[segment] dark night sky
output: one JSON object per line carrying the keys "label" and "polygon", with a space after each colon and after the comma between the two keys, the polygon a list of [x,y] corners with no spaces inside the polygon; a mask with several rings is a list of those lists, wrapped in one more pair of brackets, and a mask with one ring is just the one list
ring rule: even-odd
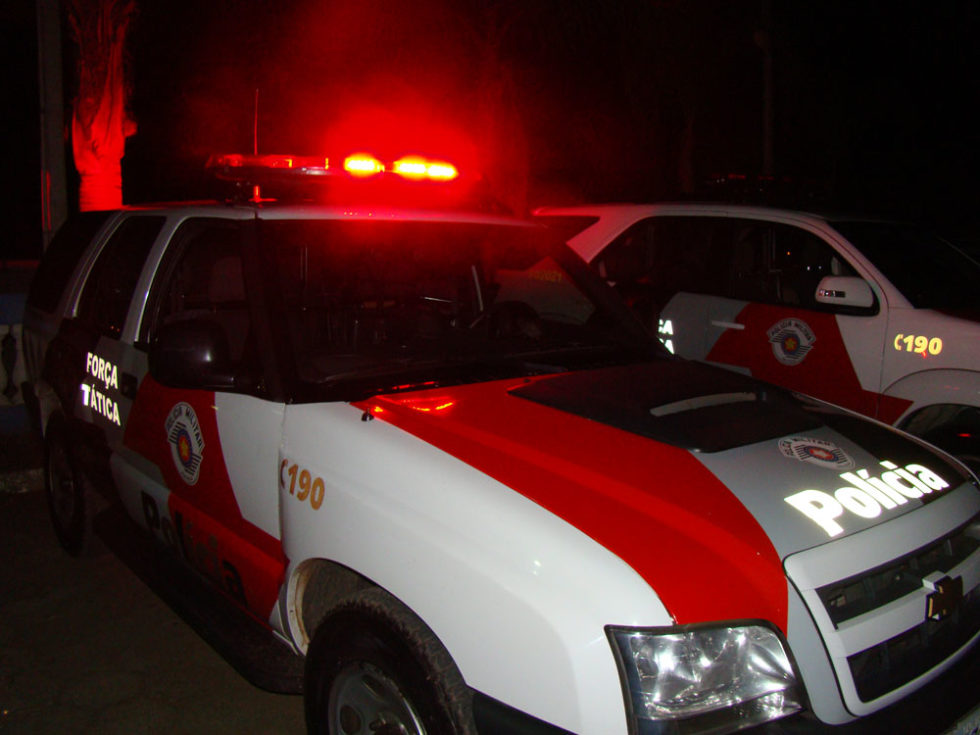
{"label": "dark night sky", "polygon": [[[967,233],[980,222],[980,133],[974,117],[980,9],[974,2],[770,2],[767,22],[764,0],[622,0],[610,4],[575,0],[442,0],[331,2],[324,0],[138,0],[139,13],[130,38],[132,109],[140,128],[126,147],[124,194],[127,201],[188,196],[200,183],[197,170],[210,151],[251,148],[254,92],[259,89],[260,148],[268,152],[314,152],[338,138],[382,133],[366,120],[389,120],[402,134],[435,137],[505,187],[526,179],[528,204],[581,199],[645,199],[674,196],[691,180],[699,182],[716,173],[759,173],[763,164],[763,53],[759,31],[768,27],[774,67],[774,172],[810,184],[842,204],[863,209],[895,209]],[[2,10],[9,105],[6,117],[8,157],[27,186],[16,186],[17,243],[5,242],[4,252],[27,252],[36,246],[36,77],[32,1],[16,0]]]}

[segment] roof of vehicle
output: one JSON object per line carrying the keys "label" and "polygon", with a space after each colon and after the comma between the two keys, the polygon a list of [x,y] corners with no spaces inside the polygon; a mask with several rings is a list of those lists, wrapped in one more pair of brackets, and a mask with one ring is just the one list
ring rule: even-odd
{"label": "roof of vehicle", "polygon": [[820,228],[842,221],[891,222],[896,220],[864,215],[854,215],[714,201],[675,201],[650,203],[613,203],[539,207],[532,213],[537,217],[573,218],[578,217],[594,218],[594,222],[583,224],[568,223],[561,234],[577,252],[588,261],[594,259],[608,243],[640,219],[652,216],[688,216],[695,215],[754,219]]}
{"label": "roof of vehicle", "polygon": [[532,213],[537,216],[590,215],[598,216],[650,214],[671,212],[686,213],[695,212],[720,216],[742,216],[772,219],[788,217],[826,221],[895,221],[895,218],[816,208],[798,208],[734,203],[722,201],[687,201],[680,200],[645,203],[629,202],[594,203],[558,206],[542,206],[535,209]]}
{"label": "roof of vehicle", "polygon": [[128,205],[116,211],[121,212],[145,213],[178,212],[185,216],[226,216],[230,218],[273,220],[284,219],[348,219],[352,220],[369,219],[379,221],[428,221],[517,225],[534,227],[535,223],[504,213],[465,208],[446,208],[411,206],[365,202],[361,204],[344,204],[267,201],[238,203],[200,200],[183,202],[178,201]]}
{"label": "roof of vehicle", "polygon": [[507,214],[467,209],[453,209],[414,207],[401,207],[390,205],[377,205],[368,203],[342,206],[332,205],[300,204],[287,204],[272,206],[264,206],[255,208],[257,218],[269,220],[276,219],[336,219],[390,221],[407,220],[416,221],[449,222],[533,226],[535,224]]}

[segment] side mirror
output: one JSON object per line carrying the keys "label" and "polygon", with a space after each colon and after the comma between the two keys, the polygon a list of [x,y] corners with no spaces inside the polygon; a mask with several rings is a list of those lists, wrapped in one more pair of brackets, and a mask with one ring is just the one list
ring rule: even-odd
{"label": "side mirror", "polygon": [[869,284],[862,278],[851,276],[824,276],[816,287],[815,298],[817,303],[837,306],[852,307],[865,309],[873,307],[875,303],[875,297]]}
{"label": "side mirror", "polygon": [[207,319],[192,319],[163,326],[157,332],[150,345],[148,365],[151,376],[160,383],[169,387],[212,390],[233,388],[235,384],[235,374],[231,367],[227,337],[219,325]]}

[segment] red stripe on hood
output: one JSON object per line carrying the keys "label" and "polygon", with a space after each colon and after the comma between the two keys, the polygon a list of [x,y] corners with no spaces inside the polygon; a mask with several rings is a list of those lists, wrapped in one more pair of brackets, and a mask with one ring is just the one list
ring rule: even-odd
{"label": "red stripe on hood", "polygon": [[[727,488],[689,452],[508,394],[515,381],[499,381],[452,388],[376,397],[357,405],[363,410],[435,446],[510,487],[576,527],[625,561],[652,586],[678,624],[755,618],[768,620],[786,631],[787,585],[778,555],[759,523]],[[596,580],[593,589],[601,594],[601,581]]]}

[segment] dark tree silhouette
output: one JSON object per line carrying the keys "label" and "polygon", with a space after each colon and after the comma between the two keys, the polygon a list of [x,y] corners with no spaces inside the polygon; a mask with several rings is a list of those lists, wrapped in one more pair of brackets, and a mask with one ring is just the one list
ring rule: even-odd
{"label": "dark tree silhouette", "polygon": [[71,129],[74,161],[80,177],[79,208],[83,211],[114,208],[122,205],[122,184],[121,161],[125,151],[125,139],[136,131],[136,126],[128,111],[129,86],[126,81],[125,64],[125,40],[130,23],[136,11],[135,0],[70,0],[67,4],[68,16],[78,48],[77,89],[73,105]]}

